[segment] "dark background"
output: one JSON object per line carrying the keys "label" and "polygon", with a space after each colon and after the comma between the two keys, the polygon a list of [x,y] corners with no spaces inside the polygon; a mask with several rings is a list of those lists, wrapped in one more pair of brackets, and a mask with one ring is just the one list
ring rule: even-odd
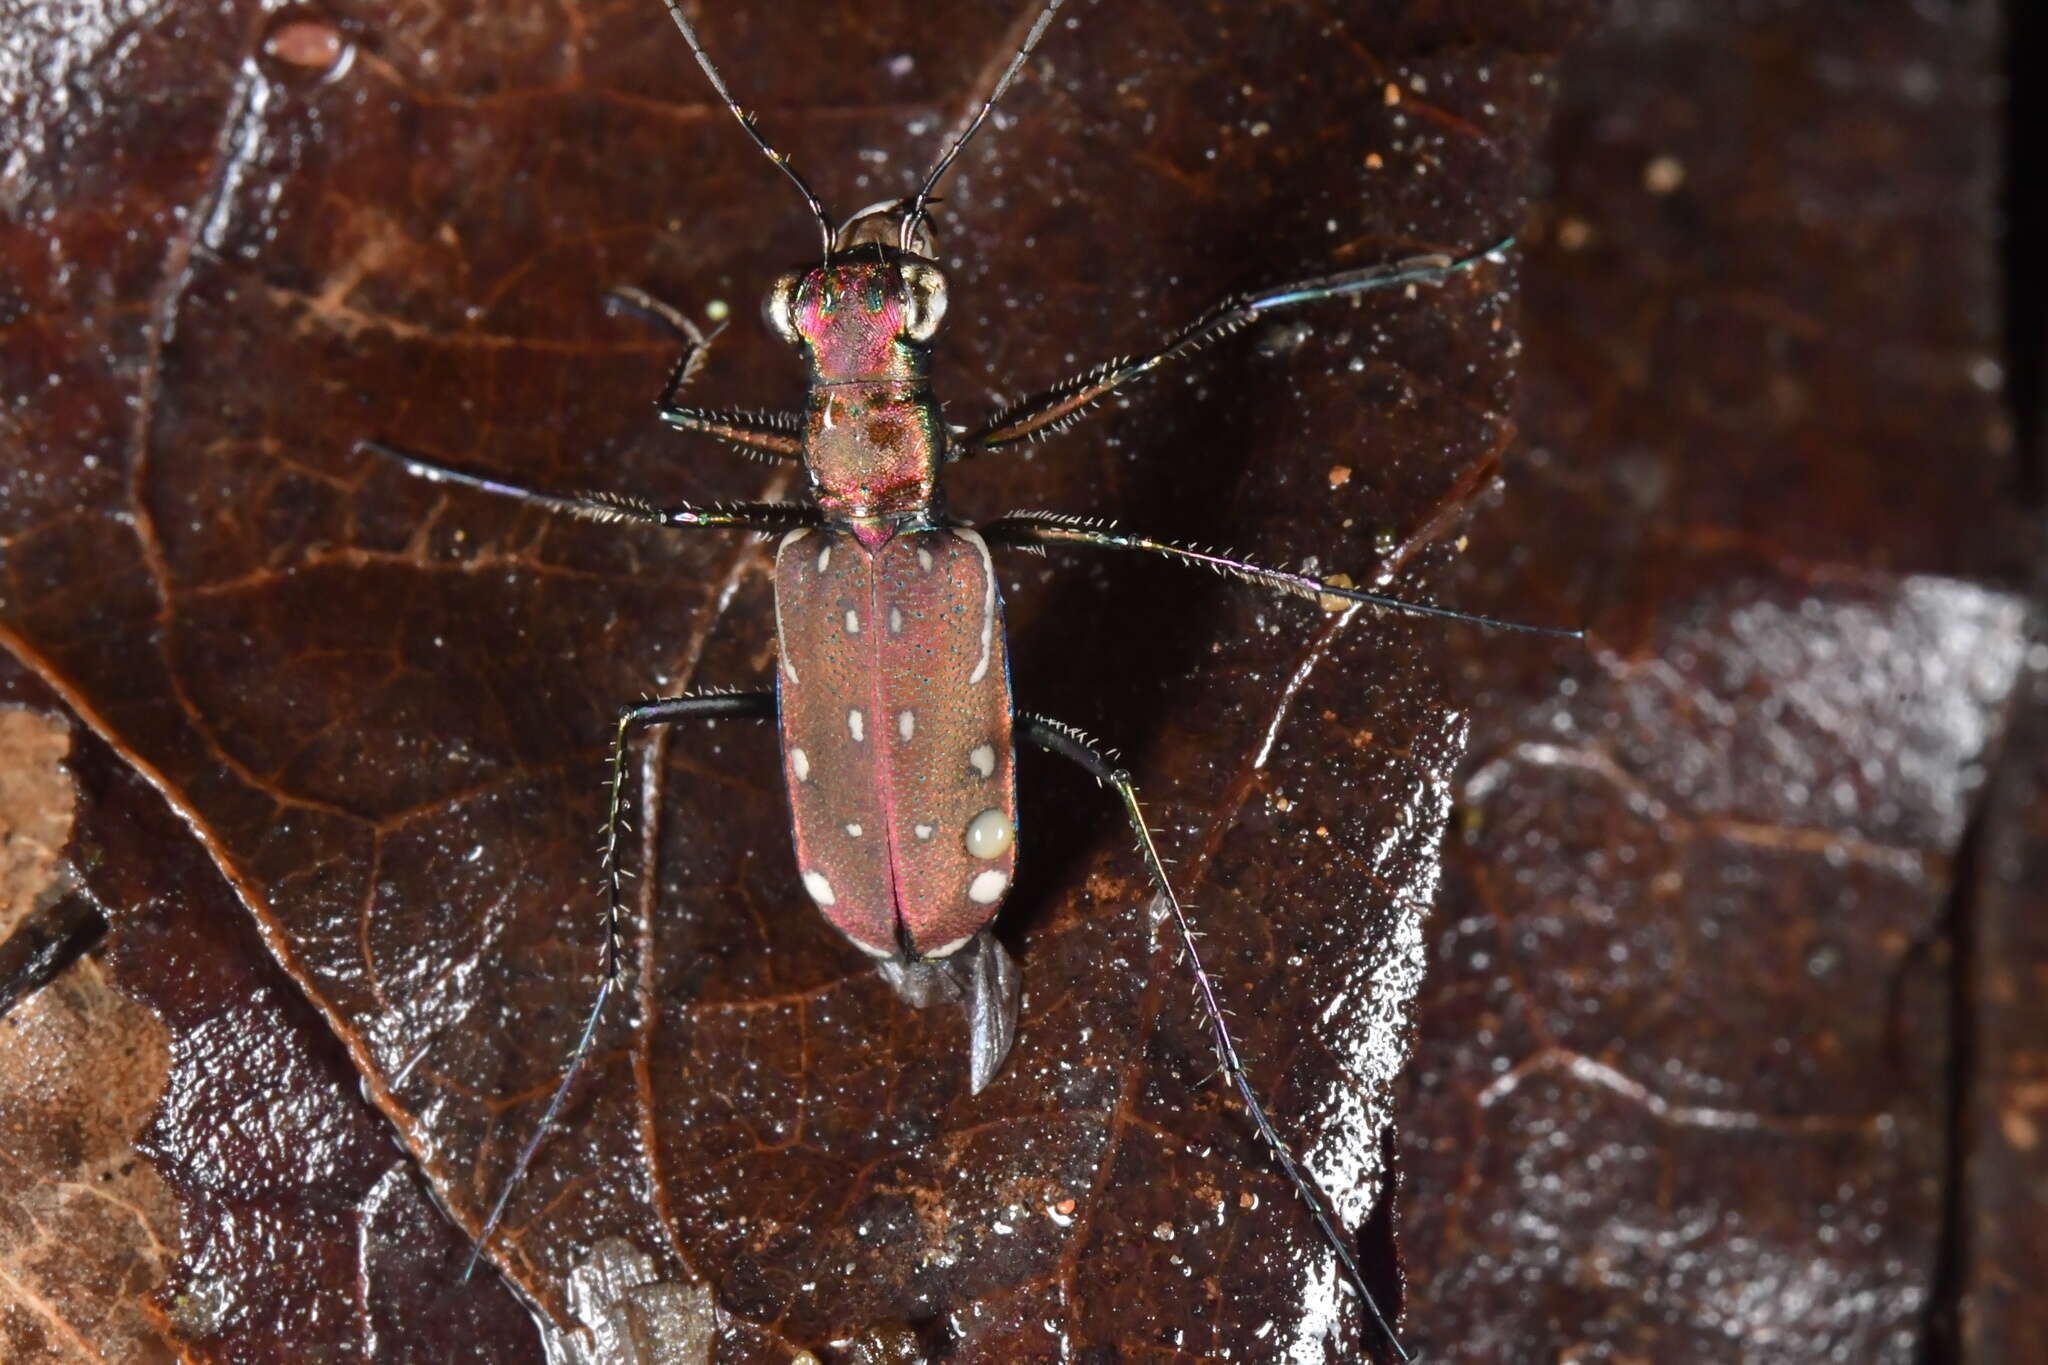
{"label": "dark background", "polygon": [[[2042,21],[1981,4],[1529,4],[1074,5],[945,189],[941,251],[953,285],[938,382],[960,422],[1187,319],[1222,292],[1520,233],[1518,250],[1443,287],[1269,318],[1046,445],[955,470],[958,512],[1082,511],[1495,614],[1588,627],[1585,647],[1309,608],[1159,565],[1068,556],[1007,566],[1017,697],[1124,748],[1237,1005],[1259,1084],[1437,1361],[2021,1361],[2041,1338],[2040,1051],[2043,667],[2032,600],[2040,316],[2031,198],[2006,163]],[[794,492],[788,476],[654,428],[667,344],[599,305],[622,282],[732,321],[691,394],[708,405],[789,405],[798,375],[755,320],[765,281],[815,249],[795,199],[714,104],[658,7],[22,5],[1,13],[0,638],[9,650],[1,742],[13,982],[71,962],[0,1024],[0,1355],[13,1360],[540,1360],[532,1318],[571,1322],[567,1275],[602,1237],[627,1237],[661,1282],[715,1289],[719,1359],[1355,1359],[1367,1338],[1212,1065],[1112,806],[1072,772],[1024,760],[1024,873],[1000,923],[1031,991],[1018,1051],[990,1091],[970,1098],[955,1015],[906,1011],[795,893],[769,732],[726,724],[651,748],[632,993],[510,1218],[497,1273],[460,1281],[466,1238],[533,1122],[590,986],[597,767],[612,709],[645,690],[755,681],[773,656],[762,546],[578,526],[414,484],[349,449],[374,434],[537,483],[688,500]],[[702,15],[728,81],[841,214],[905,190],[1020,37],[1031,7],[821,4]]]}

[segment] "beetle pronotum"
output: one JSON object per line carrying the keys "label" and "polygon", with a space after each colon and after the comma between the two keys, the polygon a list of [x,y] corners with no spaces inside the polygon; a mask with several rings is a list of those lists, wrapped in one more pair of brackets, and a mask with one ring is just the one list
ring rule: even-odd
{"label": "beetle pronotum", "polygon": [[937,510],[941,466],[1064,428],[1115,389],[1274,310],[1408,284],[1435,283],[1491,255],[1423,257],[1316,278],[1221,302],[1148,354],[1102,364],[1010,407],[963,434],[943,422],[927,376],[931,344],[946,312],[947,292],[927,214],[934,188],[1045,34],[1062,0],[1047,2],[990,94],[909,198],[870,207],[835,230],[818,196],[737,105],[675,0],[663,0],[704,73],[744,131],[800,192],[821,234],[820,263],[776,279],[764,303],[768,325],[803,356],[809,379],[802,413],[755,415],[687,408],[676,401],[706,345],[689,321],[635,290],[618,299],[671,330],[685,350],[657,404],[663,421],[770,459],[801,461],[809,480],[810,502],[664,507],[608,492],[565,497],[458,470],[385,444],[363,443],[416,475],[599,521],[775,534],[774,584],[778,656],[774,690],[652,698],[621,711],[613,736],[603,858],[605,945],[598,993],[542,1121],[520,1154],[476,1242],[482,1251],[586,1057],[606,1003],[619,980],[623,819],[629,737],[643,727],[724,716],[778,719],[799,883],[816,906],[912,1005],[957,997],[967,1014],[971,1086],[978,1091],[997,1073],[1015,1038],[1020,997],[1018,970],[989,928],[1012,882],[1017,855],[1013,735],[1074,761],[1116,793],[1158,897],[1180,938],[1217,1054],[1259,1132],[1397,1357],[1410,1359],[1374,1299],[1321,1194],[1296,1164],[1249,1082],[1194,933],[1162,863],[1130,778],[1072,726],[1012,709],[1001,602],[990,548],[1068,546],[1139,551],[1227,573],[1269,591],[1572,637],[1578,632],[1510,623],[1389,597],[1056,514],[1017,514],[974,528]]}

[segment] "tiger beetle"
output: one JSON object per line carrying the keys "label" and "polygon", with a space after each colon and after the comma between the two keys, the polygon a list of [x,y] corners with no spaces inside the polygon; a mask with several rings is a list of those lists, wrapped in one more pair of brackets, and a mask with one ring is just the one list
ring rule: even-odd
{"label": "tiger beetle", "polygon": [[1106,362],[1013,405],[966,432],[948,427],[928,380],[931,346],[948,304],[928,211],[935,188],[1039,43],[1063,1],[1048,0],[991,92],[909,198],[870,207],[835,230],[819,198],[734,99],[675,0],[663,1],[707,79],[747,136],[799,191],[821,232],[821,262],[777,278],[764,301],[767,324],[801,354],[809,375],[802,413],[750,414],[681,407],[676,398],[701,363],[708,342],[686,318],[636,290],[615,290],[612,299],[672,333],[683,352],[657,402],[662,421],[765,458],[802,462],[810,502],[664,506],[615,492],[560,496],[460,470],[377,441],[358,445],[420,477],[599,522],[773,533],[777,659],[774,690],[703,693],[645,700],[621,710],[611,741],[601,872],[605,903],[602,973],[583,1026],[537,1130],[524,1146],[475,1243],[472,1270],[587,1058],[605,1005],[620,982],[624,807],[629,737],[644,727],[723,717],[777,719],[800,883],[824,915],[912,1006],[955,999],[966,1013],[970,1086],[978,1093],[998,1072],[1015,1038],[1021,997],[1019,971],[989,927],[1012,883],[1017,855],[1014,741],[1017,736],[1075,763],[1116,794],[1161,907],[1177,931],[1216,1054],[1258,1132],[1398,1360],[1412,1360],[1375,1301],[1324,1197],[1298,1166],[1250,1084],[1216,989],[1127,774],[1072,725],[1013,708],[993,547],[1124,549],[1220,571],[1270,591],[1573,639],[1580,631],[1513,623],[1394,598],[1118,530],[1090,519],[1038,513],[1010,515],[976,528],[938,511],[941,466],[1062,430],[1120,387],[1278,310],[1410,284],[1438,284],[1512,244],[1462,258],[1424,256],[1302,281],[1220,302],[1148,354]]}

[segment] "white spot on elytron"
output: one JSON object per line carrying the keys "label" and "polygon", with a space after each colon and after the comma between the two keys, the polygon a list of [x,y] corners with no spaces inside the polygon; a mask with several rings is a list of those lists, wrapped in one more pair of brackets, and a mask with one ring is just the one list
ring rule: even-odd
{"label": "white spot on elytron", "polygon": [[977,874],[970,883],[967,894],[969,899],[978,904],[993,904],[1002,896],[1008,885],[1008,873],[1000,869],[990,869]]}
{"label": "white spot on elytron", "polygon": [[973,857],[988,859],[1000,857],[1011,848],[1014,841],[1014,827],[1005,811],[999,808],[990,808],[977,815],[965,828],[965,846]]}
{"label": "white spot on elytron", "polygon": [[814,901],[822,907],[828,907],[834,904],[836,899],[829,883],[824,875],[814,870],[802,873],[802,881],[807,891]]}
{"label": "white spot on elytron", "polygon": [[876,948],[856,939],[849,939],[857,948],[875,958],[883,960],[892,960],[898,955],[892,950]]}
{"label": "white spot on elytron", "polygon": [[847,834],[851,837],[859,837],[863,834],[863,829],[862,825],[856,822],[849,822],[844,827]]}
{"label": "white spot on elytron", "polygon": [[[780,665],[792,685],[801,681],[787,649],[778,649]],[[778,553],[796,544],[811,533],[810,528],[798,528],[786,534],[778,544]],[[782,639],[789,638],[783,627],[781,594],[775,594],[776,622],[778,637]]]}
{"label": "white spot on elytron", "polygon": [[847,723],[850,734],[854,742],[864,742],[864,714],[860,709],[856,708],[848,711]]}
{"label": "white spot on elytron", "polygon": [[899,608],[891,606],[889,616],[889,628],[892,634],[900,634],[903,626],[903,618]]}
{"label": "white spot on elytron", "polygon": [[919,546],[917,553],[917,557],[921,570],[928,572],[933,568],[933,559],[928,549]]}
{"label": "white spot on elytron", "polygon": [[913,738],[915,727],[915,719],[914,712],[910,709],[904,709],[898,715],[898,731],[902,740],[908,742]]}
{"label": "white spot on elytron", "polygon": [[969,756],[970,763],[983,779],[992,776],[995,765],[995,755],[992,746],[985,744],[974,749]]}
{"label": "white spot on elytron", "polygon": [[791,748],[789,755],[790,766],[798,781],[804,781],[808,779],[810,768],[808,757],[805,751],[800,748]]}
{"label": "white spot on elytron", "polygon": [[821,574],[828,570],[832,551],[832,546],[828,543],[821,550],[817,560],[817,571]]}
{"label": "white spot on elytron", "polygon": [[857,635],[860,630],[860,623],[857,611],[853,609],[848,609],[845,614],[845,622],[846,630],[849,635]]}
{"label": "white spot on elytron", "polygon": [[929,840],[934,834],[934,826],[924,823],[914,825],[914,834],[921,841]]}
{"label": "white spot on elytron", "polygon": [[949,956],[958,951],[972,941],[973,935],[970,934],[931,949],[925,951],[924,956],[931,958],[943,958]]}
{"label": "white spot on elytron", "polygon": [[983,618],[980,641],[981,649],[979,659],[968,680],[970,684],[979,683],[985,676],[990,665],[996,612],[995,579],[991,557],[983,539],[974,531],[963,528],[953,533],[974,547],[980,555],[984,582]]}

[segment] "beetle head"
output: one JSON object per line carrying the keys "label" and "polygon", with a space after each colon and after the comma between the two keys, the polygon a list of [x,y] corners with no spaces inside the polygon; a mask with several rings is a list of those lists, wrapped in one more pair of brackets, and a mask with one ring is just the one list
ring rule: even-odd
{"label": "beetle head", "polygon": [[847,222],[834,237],[833,254],[811,270],[784,274],[773,283],[764,305],[765,318],[778,335],[805,351],[821,381],[907,378],[923,372],[923,355],[943,319],[947,301],[945,276],[931,256],[937,250],[929,225],[921,222],[911,236],[914,249],[904,250],[894,244],[901,235],[908,205],[892,202],[873,206]]}

